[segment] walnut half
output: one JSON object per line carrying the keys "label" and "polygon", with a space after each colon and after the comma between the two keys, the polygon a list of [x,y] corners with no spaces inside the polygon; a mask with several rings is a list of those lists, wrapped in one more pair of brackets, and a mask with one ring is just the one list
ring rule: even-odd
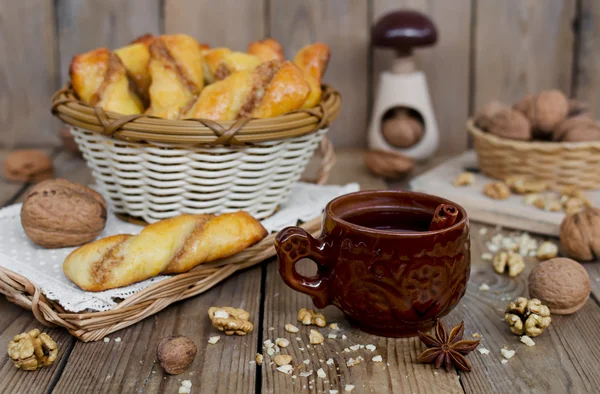
{"label": "walnut half", "polygon": [[310,309],[305,308],[301,308],[298,312],[297,316],[297,320],[300,321],[304,325],[315,325],[319,327],[325,327],[327,323],[325,318],[323,314],[314,311]]}
{"label": "walnut half", "polygon": [[548,327],[551,322],[550,311],[548,307],[542,304],[540,300],[536,299],[529,300],[523,297],[519,297],[515,302],[511,302],[507,307],[505,313],[505,320],[509,325],[512,333],[518,335],[526,335],[530,337],[536,337],[540,335],[544,329]]}
{"label": "walnut half", "polygon": [[504,273],[508,266],[508,273],[510,277],[516,277],[524,270],[525,266],[523,259],[519,254],[505,251],[501,251],[494,256],[492,261],[493,267],[496,272],[500,274]]}
{"label": "walnut half", "polygon": [[8,346],[8,354],[17,368],[21,368],[28,371],[35,370],[42,367],[51,365],[56,360],[58,353],[58,349],[56,343],[50,336],[45,333],[41,333],[37,328],[26,333],[22,333],[15,336]]}
{"label": "walnut half", "polygon": [[247,311],[239,308],[227,307],[211,307],[208,311],[209,318],[211,319],[213,326],[222,331],[227,335],[245,335],[253,330],[253,324],[249,321],[250,315]]}

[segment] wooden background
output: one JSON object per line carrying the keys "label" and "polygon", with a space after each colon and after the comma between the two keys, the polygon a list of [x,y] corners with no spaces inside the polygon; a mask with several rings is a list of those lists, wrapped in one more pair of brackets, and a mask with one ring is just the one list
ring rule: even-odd
{"label": "wooden background", "polygon": [[189,33],[204,42],[243,50],[249,42],[268,36],[279,39],[289,57],[304,44],[319,40],[329,44],[333,54],[326,80],[342,91],[344,99],[342,112],[332,129],[331,136],[338,147],[364,146],[371,100],[376,90],[378,72],[390,66],[391,52],[369,47],[369,28],[375,20],[389,10],[404,7],[418,9],[430,15],[437,24],[441,38],[435,47],[417,52],[419,63],[427,74],[442,138],[443,155],[457,153],[468,147],[463,123],[471,113],[493,98],[512,102],[527,93],[546,88],[560,88],[575,97],[588,100],[600,115],[600,38],[600,0],[238,0],[0,0],[0,147],[45,146],[59,144],[56,135],[59,124],[49,113],[50,96],[65,82],[71,56],[101,46],[117,48],[143,33]]}

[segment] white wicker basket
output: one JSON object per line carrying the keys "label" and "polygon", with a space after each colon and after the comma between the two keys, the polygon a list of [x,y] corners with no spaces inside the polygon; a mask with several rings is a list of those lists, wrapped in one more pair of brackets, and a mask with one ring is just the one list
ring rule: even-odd
{"label": "white wicker basket", "polygon": [[273,141],[255,143],[250,146],[207,146],[191,147],[187,145],[127,142],[104,136],[99,133],[71,126],[71,131],[103,195],[108,198],[115,212],[141,218],[149,223],[180,214],[219,213],[244,210],[259,219],[268,217],[287,199],[292,187],[300,178],[309,160],[328,130],[326,129],[297,137]]}

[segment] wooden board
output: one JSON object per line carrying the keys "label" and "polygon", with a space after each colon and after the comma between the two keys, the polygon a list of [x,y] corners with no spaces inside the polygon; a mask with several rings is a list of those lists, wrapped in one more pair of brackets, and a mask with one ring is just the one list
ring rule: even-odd
{"label": "wooden board", "polygon": [[579,99],[589,102],[590,108],[597,118],[600,114],[600,74],[597,72],[600,67],[600,40],[598,40],[598,36],[600,29],[600,2],[593,0],[580,0],[576,24],[576,38],[574,68],[574,78],[573,95]]}
{"label": "wooden board", "polygon": [[[451,2],[442,0],[431,1],[415,0],[373,0],[373,24],[387,12],[406,8],[418,10],[428,15],[438,27],[438,43],[429,48],[419,48],[415,51],[418,67],[424,71],[427,77],[431,96],[440,134],[440,151],[449,155],[458,154],[467,148],[467,138],[463,121],[468,117],[470,100],[470,74],[471,32],[472,26],[469,22],[471,18],[472,0],[456,0]],[[371,80],[374,95],[376,95],[379,76],[381,72],[390,68],[395,55],[393,50],[372,48],[372,62],[373,68]]]}
{"label": "wooden board", "polygon": [[476,3],[474,42],[474,98],[474,110],[478,110],[493,99],[512,103],[529,93],[533,93],[543,89],[556,88],[570,94],[574,36],[571,25],[575,12],[575,0],[550,0],[546,1],[526,0],[509,0],[505,1],[489,0],[481,0]]}
{"label": "wooden board", "polygon": [[[410,184],[414,190],[437,195],[447,198],[463,206],[467,211],[471,219],[487,223],[495,224],[542,234],[558,236],[560,223],[564,217],[564,212],[548,212],[523,203],[523,196],[517,195],[511,195],[507,200],[494,200],[489,198],[482,193],[482,189],[485,184],[496,181],[482,174],[475,174],[476,180],[474,184],[466,187],[456,187],[452,184],[456,176],[466,169],[477,170],[477,165],[475,152],[469,151],[448,161],[426,173],[413,179]],[[600,191],[586,191],[586,194],[595,205],[600,205]]]}
{"label": "wooden board", "polygon": [[268,34],[281,42],[287,58],[293,58],[294,54],[303,46],[313,42],[320,41],[327,43],[331,49],[331,59],[328,72],[323,79],[340,91],[342,95],[341,113],[331,126],[329,136],[337,147],[355,147],[364,146],[366,142],[367,118],[367,109],[369,105],[368,86],[368,44],[369,40],[368,27],[368,2],[361,0],[338,0],[334,1],[304,0],[293,1],[283,0],[270,0],[269,13],[270,29]]}
{"label": "wooden board", "polygon": [[67,83],[69,66],[74,55],[102,47],[113,49],[126,45],[137,37],[146,33],[159,34],[161,30],[161,0],[111,0],[95,1],[57,0],[57,14],[61,84]]}
{"label": "wooden board", "polygon": [[250,42],[264,38],[268,33],[267,22],[265,15],[267,0],[240,1],[236,0],[165,0],[164,11],[165,29],[166,33],[185,33],[193,36],[201,42],[207,43],[214,47],[220,47],[225,46],[239,50],[245,51]]}
{"label": "wooden board", "polygon": [[18,146],[42,146],[58,144],[57,132],[59,123],[50,114],[50,97],[58,87],[57,78],[57,50],[54,20],[54,8],[52,0],[24,0],[20,1],[3,1],[0,6],[0,69],[0,147],[11,149]]}

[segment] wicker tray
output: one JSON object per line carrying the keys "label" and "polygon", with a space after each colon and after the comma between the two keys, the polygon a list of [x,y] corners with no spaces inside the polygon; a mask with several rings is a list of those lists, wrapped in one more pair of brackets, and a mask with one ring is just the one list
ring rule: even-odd
{"label": "wicker tray", "polygon": [[582,189],[600,189],[600,141],[571,143],[559,142],[527,142],[500,138],[485,132],[475,126],[471,118],[467,123],[467,129],[473,137],[474,148],[477,153],[479,168],[485,174],[497,179],[503,179],[512,175],[525,175],[547,181],[552,188],[566,186],[575,186]]}

